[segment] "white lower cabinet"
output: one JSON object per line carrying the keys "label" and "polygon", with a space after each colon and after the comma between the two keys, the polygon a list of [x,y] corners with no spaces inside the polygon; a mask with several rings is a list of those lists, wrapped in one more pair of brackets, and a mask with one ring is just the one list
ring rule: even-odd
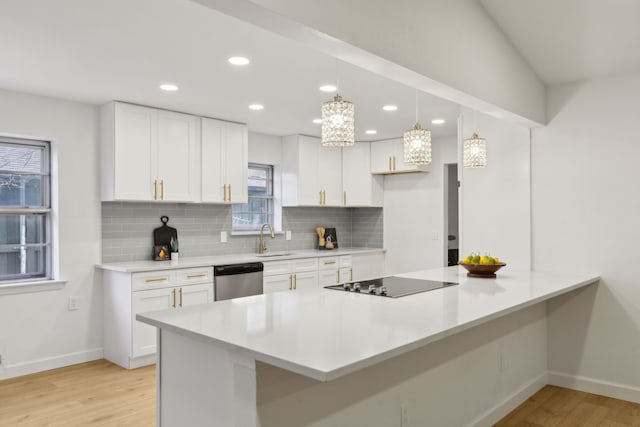
{"label": "white lower cabinet", "polygon": [[343,255],[341,256],[323,257],[319,258],[319,270],[320,286],[323,287],[347,282],[351,281],[352,274],[351,267],[351,255]]}
{"label": "white lower cabinet", "polygon": [[314,288],[318,287],[318,258],[304,258],[288,260],[264,262],[263,283],[264,293],[283,291],[291,291]]}
{"label": "white lower cabinet", "polygon": [[154,363],[156,351],[156,328],[139,322],[135,318],[137,314],[156,310],[177,309],[186,306],[213,302],[213,267],[205,267],[138,273],[125,273],[110,271],[104,272],[104,358],[125,368],[134,368]]}
{"label": "white lower cabinet", "polygon": [[357,281],[375,278],[383,277],[385,273],[384,268],[385,260],[385,256],[384,252],[374,252],[370,253],[353,254],[351,259],[352,281]]}

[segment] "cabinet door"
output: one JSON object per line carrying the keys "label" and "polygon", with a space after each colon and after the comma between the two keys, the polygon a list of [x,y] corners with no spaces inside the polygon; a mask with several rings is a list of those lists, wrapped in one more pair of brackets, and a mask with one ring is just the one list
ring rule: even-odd
{"label": "cabinet door", "polygon": [[231,123],[226,123],[225,130],[225,140],[224,147],[223,166],[225,170],[225,182],[228,186],[227,202],[234,203],[248,203],[247,173],[248,175],[248,133],[246,125]]}
{"label": "cabinet door", "polygon": [[203,202],[220,203],[225,202],[226,195],[224,186],[226,185],[223,178],[224,172],[221,166],[224,152],[223,148],[225,129],[225,123],[217,120],[202,118],[201,125],[202,160],[201,167],[201,198]]}
{"label": "cabinet door", "polygon": [[321,143],[319,139],[302,136],[299,136],[298,145],[299,143],[298,174],[298,204],[305,206],[317,206],[321,205],[322,199],[320,192],[321,190],[319,178],[319,152],[321,147]]}
{"label": "cabinet door", "polygon": [[393,140],[394,172],[400,172],[415,171],[418,169],[416,165],[409,165],[404,162],[404,142],[402,138],[398,140]]}
{"label": "cabinet door", "polygon": [[263,292],[266,293],[293,290],[293,274],[280,274],[282,275],[267,276],[263,277]]}
{"label": "cabinet door", "polygon": [[393,152],[393,141],[376,141],[371,143],[370,142],[371,157],[370,155],[371,167],[371,173],[385,174],[392,172]]}
{"label": "cabinet door", "polygon": [[318,274],[317,270],[312,272],[296,273],[293,278],[293,286],[294,290],[314,289],[318,287]]}
{"label": "cabinet door", "polygon": [[353,275],[352,268],[350,267],[348,268],[341,268],[339,271],[339,283],[344,283],[353,281]]}
{"label": "cabinet door", "polygon": [[336,268],[331,270],[319,270],[318,275],[319,286],[322,287],[328,286],[335,285],[339,283],[339,275],[338,277],[339,272]]}
{"label": "cabinet door", "polygon": [[342,153],[342,168],[343,192],[344,190],[343,201],[345,206],[382,206],[383,202],[383,184],[382,177],[371,174],[371,144],[365,143],[357,143],[353,146],[343,148]]}
{"label": "cabinet door", "polygon": [[158,117],[157,110],[138,106],[116,103],[115,107],[114,162],[114,199],[119,200],[148,201],[154,200],[154,182],[157,176],[157,125]]}
{"label": "cabinet door", "polygon": [[138,321],[135,318],[138,313],[169,309],[174,306],[174,288],[158,289],[132,292],[132,317],[133,321],[132,346],[132,356],[135,357],[156,353],[156,328]]}
{"label": "cabinet door", "polygon": [[206,284],[191,285],[178,288],[177,305],[181,307],[200,304],[205,304],[213,302],[213,283],[204,283]]}
{"label": "cabinet door", "polygon": [[324,147],[320,146],[318,150],[318,184],[323,193],[323,206],[343,206],[342,175],[342,150],[334,147]]}
{"label": "cabinet door", "polygon": [[157,157],[158,167],[157,178],[159,182],[159,193],[158,200],[182,202],[193,202],[201,200],[198,193],[199,183],[199,168],[198,163],[199,157],[197,127],[199,119],[194,116],[160,110],[158,114],[158,150]]}
{"label": "cabinet door", "polygon": [[377,253],[353,254],[352,259],[353,281],[357,281],[381,277],[384,275],[384,269],[385,255],[382,251]]}

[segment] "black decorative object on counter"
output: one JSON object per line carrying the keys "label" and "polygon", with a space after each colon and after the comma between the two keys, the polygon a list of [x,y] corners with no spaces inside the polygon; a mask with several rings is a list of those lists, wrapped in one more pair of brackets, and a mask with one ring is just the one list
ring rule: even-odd
{"label": "black decorative object on counter", "polygon": [[318,249],[323,249],[330,250],[338,248],[338,244],[337,233],[335,228],[324,228],[324,245],[318,245]]}
{"label": "black decorative object on counter", "polygon": [[170,250],[172,237],[176,242],[178,239],[177,230],[174,228],[167,225],[169,218],[168,216],[163,216],[160,218],[163,225],[153,230],[154,248],[153,260],[170,260]]}

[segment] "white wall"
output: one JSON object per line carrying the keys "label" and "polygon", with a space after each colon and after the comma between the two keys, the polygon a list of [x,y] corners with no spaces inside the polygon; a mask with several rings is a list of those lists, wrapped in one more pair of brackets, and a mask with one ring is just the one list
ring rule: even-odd
{"label": "white wall", "polygon": [[528,124],[545,123],[544,86],[534,72],[477,1],[461,0],[296,0],[194,0],[199,3],[272,31],[360,67],[460,104],[469,106]]}
{"label": "white wall", "polygon": [[[55,260],[58,264],[59,278],[67,281],[62,289],[43,292],[0,296],[0,349],[4,360],[0,367],[0,379],[102,357],[102,291],[93,266],[100,262],[101,225],[98,177],[98,112],[93,106],[0,90],[0,133],[37,138],[52,141],[52,164],[58,187],[54,189],[54,219],[58,224],[59,251]],[[67,311],[68,296],[79,296],[79,310]]]}
{"label": "white wall", "polygon": [[509,269],[530,269],[531,247],[530,206],[530,134],[529,129],[462,108],[462,139],[469,138],[474,131],[487,140],[487,167],[472,169],[458,168],[462,175],[461,194],[461,238],[460,257],[466,256],[471,252],[489,253],[508,263],[503,273]]}
{"label": "white wall", "polygon": [[[390,274],[446,266],[445,252],[446,238],[444,227],[444,190],[445,170],[444,163],[457,163],[457,137],[445,137],[432,140],[432,162],[428,169],[431,173],[418,173],[386,175],[384,179],[384,213],[383,218],[385,257],[385,273]],[[437,233],[437,240],[433,239],[433,232]]]}
{"label": "white wall", "polygon": [[634,400],[640,401],[640,282],[637,271],[640,236],[640,194],[638,190],[639,177],[640,140],[638,128],[640,112],[640,73],[554,87],[548,93],[549,126],[533,130],[532,148],[533,264],[535,268],[599,273],[603,279],[596,290],[584,292],[574,299],[561,299],[549,304],[549,369],[560,374],[554,378],[559,383]]}

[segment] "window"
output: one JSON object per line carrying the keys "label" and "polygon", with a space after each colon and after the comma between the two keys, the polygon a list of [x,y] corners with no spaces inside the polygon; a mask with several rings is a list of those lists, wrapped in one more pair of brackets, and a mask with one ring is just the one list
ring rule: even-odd
{"label": "window", "polygon": [[273,214],[274,210],[273,195],[273,166],[250,163],[248,169],[248,203],[244,204],[234,204],[232,207],[232,231],[258,231],[263,224],[268,223],[273,224]]}
{"label": "window", "polygon": [[47,279],[51,277],[51,236],[49,142],[18,139],[0,137],[0,282],[40,279]]}

